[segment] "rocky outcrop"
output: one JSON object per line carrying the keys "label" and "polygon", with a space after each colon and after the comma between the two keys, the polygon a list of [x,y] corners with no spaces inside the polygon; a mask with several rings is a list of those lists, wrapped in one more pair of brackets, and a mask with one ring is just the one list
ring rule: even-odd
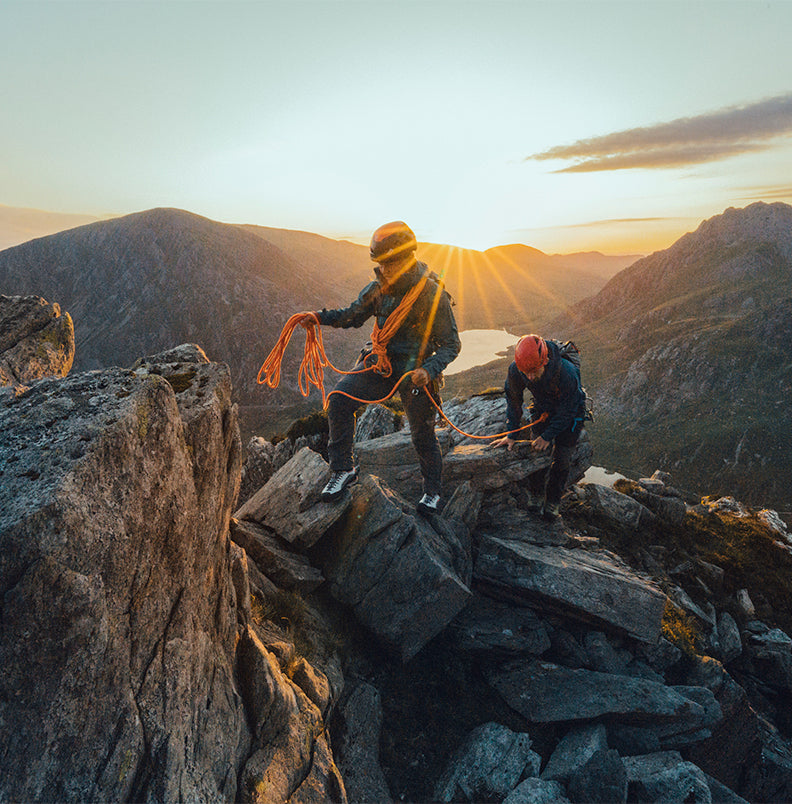
{"label": "rocky outcrop", "polygon": [[37,296],[0,296],[0,386],[21,386],[38,379],[49,376],[64,377],[70,372],[75,352],[74,329],[69,313],[61,313],[59,304],[51,304]]}
{"label": "rocky outcrop", "polygon": [[350,492],[351,502],[346,515],[334,529],[318,558],[330,582],[330,593],[339,601],[351,607],[358,619],[380,638],[385,646],[406,661],[442,630],[462,609],[470,597],[470,591],[463,579],[471,561],[459,553],[464,549],[452,526],[438,516],[432,524],[406,510],[407,505],[375,478],[366,475]]}
{"label": "rocky outcrop", "polygon": [[199,348],[187,346],[139,361],[134,367],[37,381],[0,405],[0,590],[3,599],[0,656],[4,669],[0,683],[5,772],[0,779],[0,797],[12,800],[256,800],[346,800],[325,736],[322,715],[301,675],[286,654],[283,667],[269,648],[283,643],[254,622],[244,553],[230,548],[229,522],[239,483],[241,448],[227,367],[209,362]]}
{"label": "rocky outcrop", "polygon": [[[0,582],[3,597],[2,696],[6,764],[21,769],[0,779],[4,798],[30,800],[138,800],[236,795],[236,775],[232,770],[248,750],[244,708],[233,684],[236,619],[232,606],[234,591],[229,582],[227,526],[237,489],[241,453],[227,370],[209,362],[196,349],[191,360],[176,364],[152,358],[135,371],[120,369],[39,382],[0,408],[0,452],[3,458]],[[214,749],[219,743],[228,747],[221,757]]]}
{"label": "rocky outcrop", "polygon": [[588,385],[596,404],[601,462],[635,474],[657,466],[672,470],[678,483],[700,495],[736,493],[743,501],[787,509],[792,472],[788,458],[792,445],[781,409],[791,390],[786,367],[786,347],[792,334],[792,205],[758,202],[741,209],[731,208],[707,220],[670,247],[638,261],[611,280],[598,294],[574,306],[549,329],[575,339],[597,380]]}
{"label": "rocky outcrop", "polygon": [[[419,517],[404,490],[417,472],[408,433],[366,434],[357,450],[405,456],[390,480],[367,471],[333,504],[319,498],[330,469],[317,451],[288,438],[262,484],[237,505],[242,453],[228,369],[189,344],[138,361],[130,368],[36,380],[0,397],[0,662],[0,734],[5,753],[0,800],[235,800],[250,802],[482,801],[786,801],[792,793],[792,745],[788,704],[792,687],[788,578],[792,565],[791,540],[781,517],[722,498],[691,505],[664,474],[602,486],[578,482],[562,498],[562,520],[548,523],[528,509],[524,481],[548,461],[521,445],[511,452],[460,440],[441,427],[448,468],[443,515]],[[492,401],[473,399],[471,412],[459,401],[453,414],[470,429],[492,413]],[[257,442],[257,455],[272,459],[279,446]],[[578,467],[590,464],[590,444],[581,442]]]}

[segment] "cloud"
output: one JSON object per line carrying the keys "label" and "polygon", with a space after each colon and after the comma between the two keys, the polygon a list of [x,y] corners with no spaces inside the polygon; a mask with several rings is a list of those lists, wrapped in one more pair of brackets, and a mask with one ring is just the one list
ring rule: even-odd
{"label": "cloud", "polygon": [[682,118],[648,127],[630,129],[554,147],[542,152],[528,156],[526,160],[573,159],[576,163],[554,172],[567,173],[606,171],[633,168],[668,168],[705,163],[769,148],[773,139],[792,132],[792,92],[744,106],[732,107],[692,117]]}
{"label": "cloud", "polygon": [[765,201],[774,199],[787,200],[792,199],[792,186],[765,186],[767,187],[739,188],[739,192],[747,193],[740,197],[744,200],[763,200]]}

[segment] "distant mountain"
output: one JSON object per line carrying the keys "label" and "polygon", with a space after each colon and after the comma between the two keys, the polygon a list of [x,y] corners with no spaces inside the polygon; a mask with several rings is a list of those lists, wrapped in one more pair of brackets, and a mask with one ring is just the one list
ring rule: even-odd
{"label": "distant mountain", "polygon": [[756,203],[744,209],[730,209],[708,220],[669,248],[638,261],[612,279],[597,295],[578,304],[552,325],[555,333],[574,338],[583,353],[586,386],[596,396],[598,416],[591,429],[599,462],[637,474],[663,467],[691,489],[736,493],[747,501],[759,500],[788,512],[792,507],[792,442],[789,423],[792,416],[792,207],[781,203]]}
{"label": "distant mountain", "polygon": [[[277,392],[255,385],[256,373],[290,315],[301,310],[348,305],[373,275],[367,247],[310,233],[247,225],[222,224],[179,209],[156,209],[96,222],[28,241],[0,253],[0,294],[34,294],[55,301],[74,318],[76,343],[75,371],[133,363],[140,355],[158,352],[184,342],[198,342],[213,360],[228,362],[243,413],[243,422],[270,433],[320,403],[315,391],[306,402],[297,390],[297,370],[304,341],[299,331],[286,353],[281,387]],[[538,323],[558,314],[567,304],[597,292],[615,271],[633,259],[599,255],[549,255],[526,246],[512,245],[479,252],[432,244],[419,244],[419,256],[444,278],[455,301],[459,329],[486,328],[537,329]],[[324,331],[328,355],[338,367],[348,367],[371,331],[366,330]]]}
{"label": "distant mountain", "polygon": [[495,247],[482,252],[434,244],[420,244],[419,257],[425,260],[435,272],[442,275],[457,304],[455,311],[461,329],[505,328],[517,334],[539,329],[573,303],[593,295],[613,276],[638,258],[634,255],[620,256],[607,256],[594,252],[586,254],[550,255],[529,246],[516,244]]}
{"label": "distant mountain", "polygon": [[[453,246],[421,242],[416,255],[444,280],[456,303],[455,314],[460,330],[504,328],[517,332],[538,327],[537,321],[550,321],[570,304],[593,295],[614,275],[637,260],[640,255],[608,256],[593,252],[564,255],[548,255],[537,249],[521,244],[499,246],[482,252]],[[266,239],[297,260],[320,281],[331,283],[351,301],[373,276],[367,247],[344,241],[332,240],[312,233],[255,226],[243,227]]]}
{"label": "distant mountain", "polygon": [[[35,294],[58,302],[75,320],[76,353],[73,371],[112,366],[129,366],[139,357],[186,342],[198,342],[213,360],[227,362],[231,368],[234,387],[242,404],[276,408],[302,400],[295,386],[303,341],[299,332],[285,358],[281,390],[275,392],[256,385],[255,378],[261,363],[275,343],[283,325],[293,312],[346,302],[347,294],[314,277],[303,265],[266,240],[235,225],[222,224],[178,209],[154,209],[65,231],[0,252],[0,293],[11,295]],[[325,339],[328,350],[343,365],[350,362],[359,346],[360,333],[330,331]]]}
{"label": "distant mountain", "polygon": [[68,214],[51,212],[34,209],[14,207],[0,205],[0,251],[35,238],[44,236],[92,222],[97,221],[97,217],[79,214]]}

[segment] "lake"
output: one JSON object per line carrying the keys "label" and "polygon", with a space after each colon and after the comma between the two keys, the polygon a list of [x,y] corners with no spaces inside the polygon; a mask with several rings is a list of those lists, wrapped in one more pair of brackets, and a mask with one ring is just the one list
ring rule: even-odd
{"label": "lake", "polygon": [[462,349],[459,356],[443,371],[446,377],[492,361],[502,356],[498,354],[517,343],[519,337],[503,330],[468,330],[460,333],[460,339],[462,343]]}

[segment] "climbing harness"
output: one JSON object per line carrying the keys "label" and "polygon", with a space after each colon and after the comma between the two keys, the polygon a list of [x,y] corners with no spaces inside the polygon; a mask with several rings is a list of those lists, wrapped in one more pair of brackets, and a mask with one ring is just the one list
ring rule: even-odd
{"label": "climbing harness", "polygon": [[[311,386],[315,387],[322,393],[323,409],[327,409],[329,397],[333,394],[340,394],[363,404],[383,404],[394,395],[405,378],[411,375],[412,371],[405,372],[394,385],[389,394],[381,399],[373,400],[361,399],[339,389],[326,393],[324,385],[324,368],[328,367],[337,373],[347,375],[357,374],[375,370],[387,377],[392,374],[392,367],[386,352],[387,344],[401,325],[410,308],[425,284],[425,280],[415,285],[389,317],[381,328],[375,323],[372,334],[373,350],[376,360],[373,364],[347,371],[335,367],[326,356],[318,317],[312,312],[303,312],[292,315],[285,324],[276,344],[260,368],[257,377],[257,383],[276,389],[280,382],[280,370],[284,353],[297,326],[302,326],[306,331],[306,341],[303,358],[298,371],[298,382],[302,396],[309,396]],[[465,437],[476,439],[489,440],[517,433],[541,422],[547,418],[547,413],[543,413],[538,419],[518,428],[491,435],[476,435],[465,432],[451,422],[425,385],[423,389],[437,411],[450,427]]]}

